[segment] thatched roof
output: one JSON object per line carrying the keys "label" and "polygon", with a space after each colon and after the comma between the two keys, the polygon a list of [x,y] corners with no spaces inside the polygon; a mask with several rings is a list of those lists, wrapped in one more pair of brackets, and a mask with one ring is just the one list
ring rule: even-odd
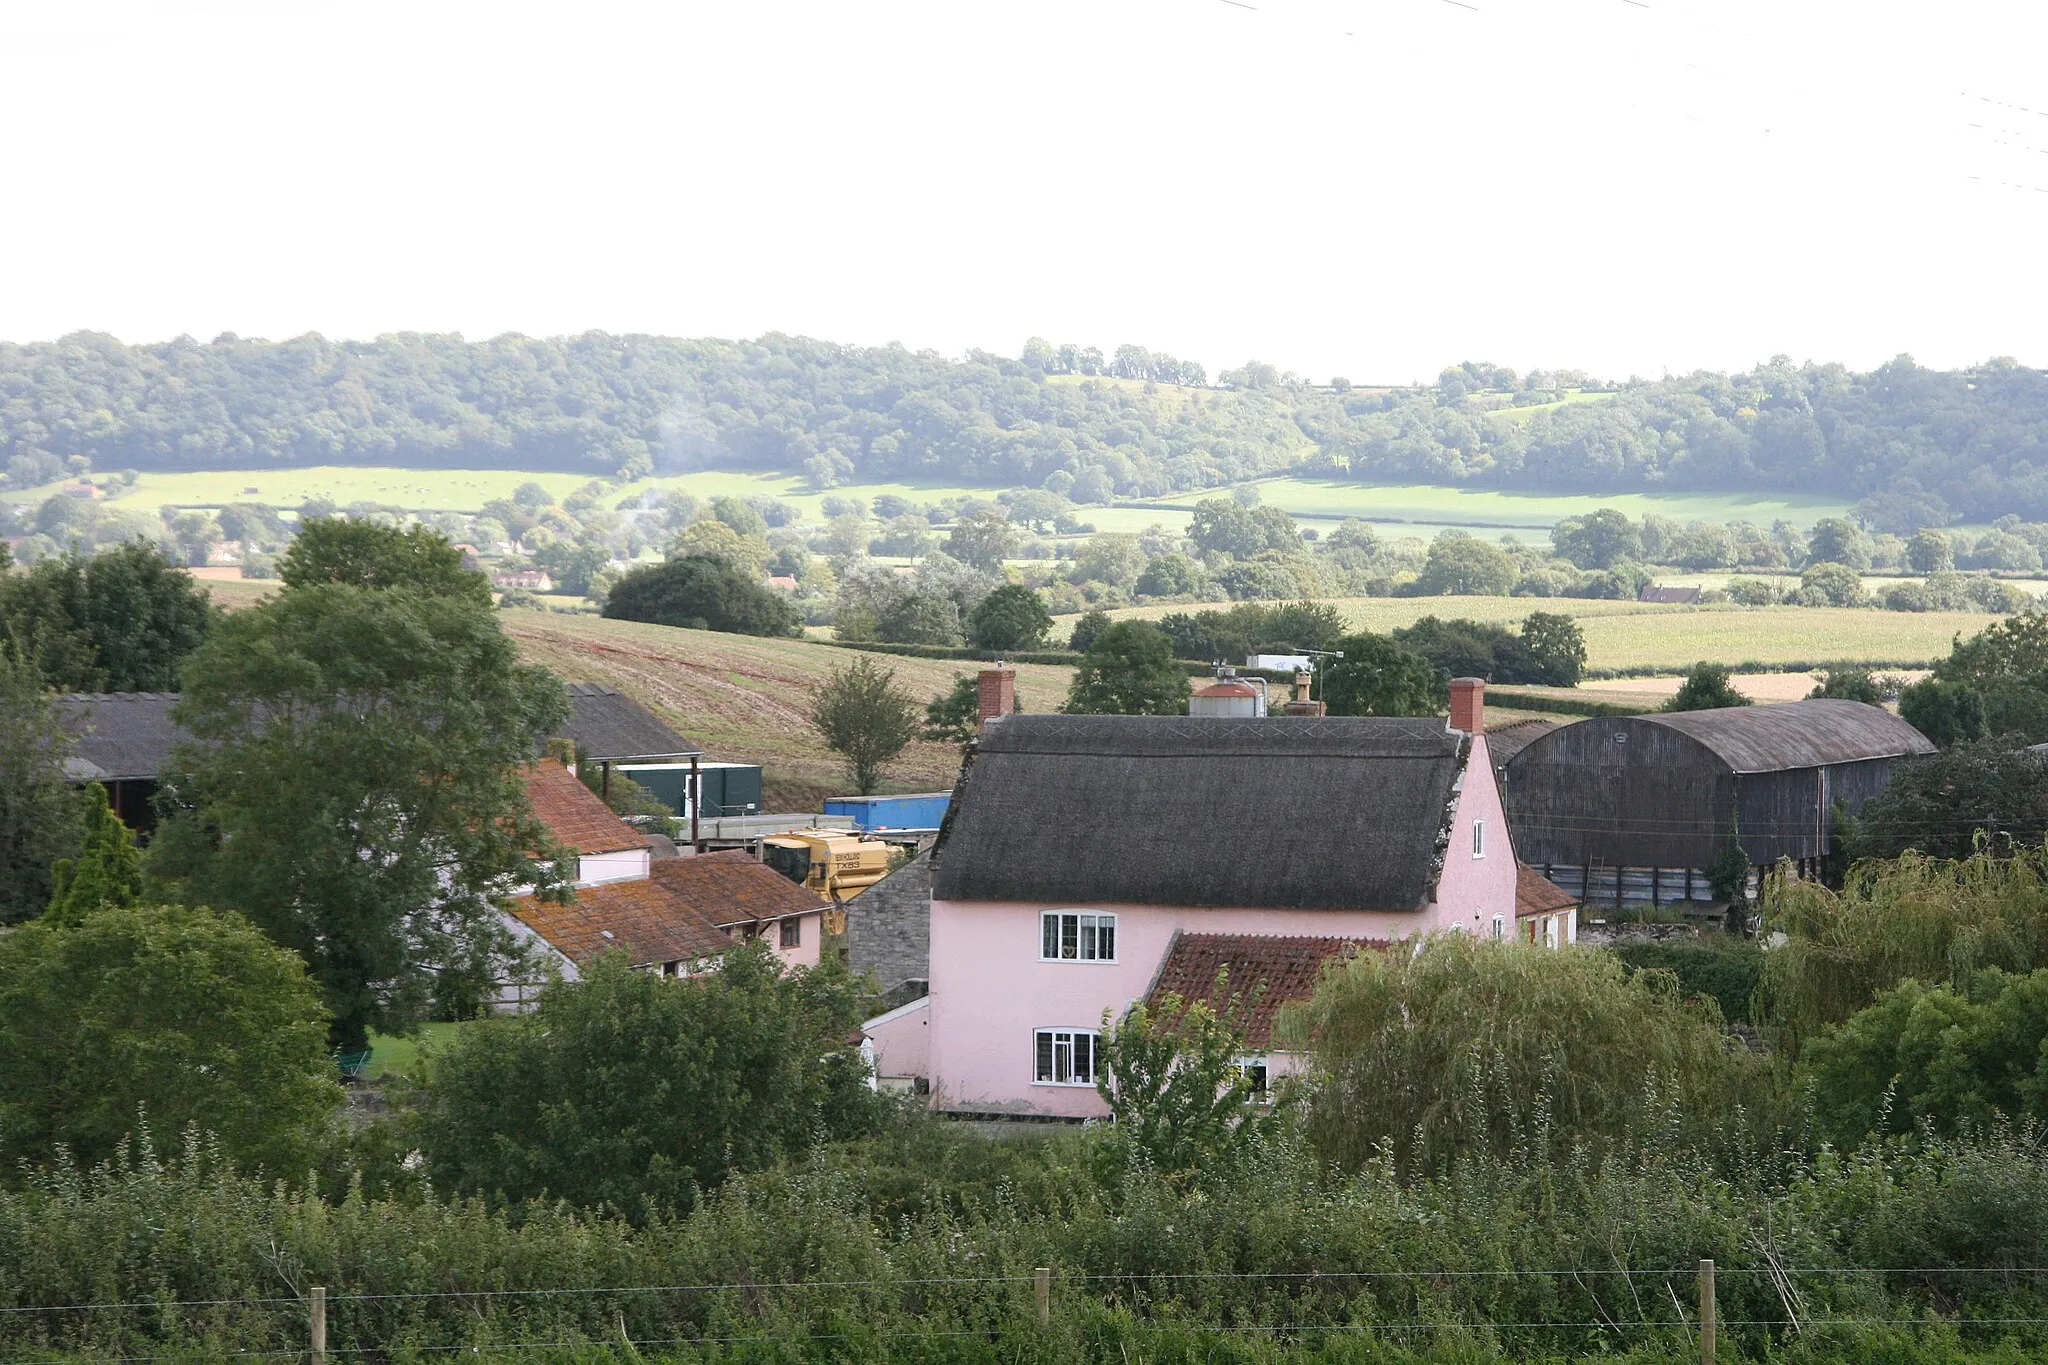
{"label": "thatched roof", "polygon": [[140,692],[107,694],[63,694],[53,699],[58,722],[73,741],[73,754],[67,763],[68,774],[74,781],[101,781],[157,779],[168,765],[175,747],[189,742],[192,736],[172,719],[171,712],[180,699],[177,693]]}
{"label": "thatched roof", "polygon": [[1816,699],[1788,703],[1645,715],[1637,719],[1668,727],[1699,741],[1737,773],[1766,772],[1935,752],[1935,746],[1908,722],[1878,706],[1841,699]]}
{"label": "thatched roof", "polygon": [[990,722],[964,769],[934,856],[934,898],[1062,904],[1159,904],[1210,907],[1417,910],[1433,900],[1456,782],[1468,751],[1465,738],[1435,720],[1383,718],[1226,718],[1015,715]]}
{"label": "thatched roof", "polygon": [[563,736],[575,741],[588,761],[657,761],[688,757],[701,752],[700,747],[673,731],[644,707],[607,685],[587,682],[567,684],[566,689],[571,706],[571,718],[563,728]]}

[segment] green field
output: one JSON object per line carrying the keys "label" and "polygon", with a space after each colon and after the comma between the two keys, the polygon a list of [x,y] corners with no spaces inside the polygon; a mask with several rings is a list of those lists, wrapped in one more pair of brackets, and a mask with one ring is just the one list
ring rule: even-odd
{"label": "green field", "polygon": [[443,1022],[429,1022],[421,1025],[418,1032],[407,1036],[395,1037],[372,1033],[370,1037],[372,1056],[365,1073],[365,1080],[375,1081],[415,1071],[423,1055],[448,1040],[462,1024]]}
{"label": "green field", "polygon": [[[1585,634],[1590,670],[1682,670],[1701,660],[1733,665],[1750,662],[1774,665],[1850,660],[1911,663],[1945,656],[1956,633],[1973,634],[2000,618],[1982,613],[1910,613],[1860,609],[1777,607],[1754,609],[1670,606],[1631,602],[1489,597],[1439,597],[1431,598],[1353,598],[1332,600],[1353,627],[1384,633],[1428,615],[1505,623],[1517,622],[1532,611],[1558,612],[1578,619]],[[1111,616],[1155,619],[1176,611],[1200,611],[1203,606],[1151,606],[1114,611]]]}

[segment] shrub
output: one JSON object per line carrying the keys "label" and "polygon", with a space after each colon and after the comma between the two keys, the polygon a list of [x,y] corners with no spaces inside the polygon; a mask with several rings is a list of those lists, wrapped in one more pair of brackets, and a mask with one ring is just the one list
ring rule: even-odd
{"label": "shrub", "polygon": [[341,1093],[326,1050],[327,1016],[302,961],[238,917],[176,907],[98,909],[64,925],[34,921],[0,936],[0,1149],[7,1161],[49,1162],[58,1143],[87,1165],[110,1157],[143,1118],[169,1133],[194,1123],[214,1137],[223,1155],[242,1168],[297,1176]]}
{"label": "shrub", "polygon": [[801,615],[791,602],[724,558],[709,554],[688,554],[626,573],[612,586],[602,613],[606,618],[761,636],[789,636],[801,633]]}
{"label": "shrub", "polygon": [[1763,951],[1754,941],[1718,936],[1698,939],[1674,940],[1631,939],[1614,943],[1609,950],[1633,972],[1650,968],[1672,972],[1685,993],[1715,1000],[1725,1020],[1748,1023],[1752,1016],[1752,1000],[1761,976]]}
{"label": "shrub", "polygon": [[533,1014],[467,1024],[434,1059],[415,1119],[429,1171],[445,1187],[517,1200],[554,1196],[585,1207],[606,1206],[639,1219],[690,1205],[734,1170],[758,1169],[817,1141],[869,1132],[880,1116],[859,1055],[845,1043],[862,1018],[860,983],[836,963],[786,976],[765,947],[735,948],[710,976],[680,981],[630,969],[622,952],[601,958],[576,982],[550,986]]}

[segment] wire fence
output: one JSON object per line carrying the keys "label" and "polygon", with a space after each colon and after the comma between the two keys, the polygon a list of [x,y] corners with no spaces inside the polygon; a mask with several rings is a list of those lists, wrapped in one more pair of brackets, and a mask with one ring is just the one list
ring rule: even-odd
{"label": "wire fence", "polygon": [[[281,1295],[0,1305],[0,1359],[11,1365],[67,1365],[82,1358],[113,1363],[192,1359],[192,1350],[163,1315],[191,1317],[186,1329],[226,1331],[224,1323],[202,1321],[208,1310],[257,1311],[266,1343],[207,1345],[207,1359],[346,1359],[609,1349],[645,1349],[979,1338],[990,1341],[1052,1330],[1055,1312],[1118,1311],[1117,1332],[1312,1340],[1343,1334],[1486,1333],[1595,1333],[1618,1345],[1661,1336],[1693,1346],[1716,1330],[1775,1339],[1830,1329],[1927,1328],[1996,1332],[2048,1328],[2048,1265],[1787,1267],[1767,1259],[1761,1264],[1716,1268],[1584,1266],[1538,1269],[1394,1269],[1263,1271],[1056,1271],[1050,1267],[1000,1274],[386,1291],[312,1288]],[[767,1312],[760,1295],[818,1293],[858,1297],[862,1292],[964,1289],[1014,1291],[970,1303],[942,1303],[858,1330],[823,1330]],[[1284,1292],[1277,1304],[1331,1308],[1313,1295],[1335,1290],[1361,1310],[1352,1320],[1210,1321],[1170,1295],[1145,1292],[1206,1283],[1271,1286]],[[1807,1309],[1808,1290],[1831,1284],[1869,1285],[1886,1281],[1977,1285],[2004,1295],[1973,1316],[1958,1305],[1880,1299],[1860,1313],[1828,1300]],[[643,1322],[640,1335],[629,1332],[624,1303],[659,1296],[745,1296],[752,1304],[736,1315],[758,1326],[744,1331],[710,1313],[701,1323]],[[1557,1316],[1484,1316],[1485,1301],[1445,1289],[1528,1282],[1576,1285],[1578,1296],[1556,1298]],[[606,1315],[524,1324],[543,1335],[522,1341],[518,1314],[491,1319],[475,1305],[524,1300],[605,1301]],[[74,1338],[83,1355],[22,1357],[6,1347],[64,1349],[66,1315],[148,1314],[162,1340],[150,1340],[150,1323]],[[455,1334],[456,1320],[383,1321],[348,1310],[436,1302],[465,1303],[472,1332]],[[1715,1282],[1751,1287],[1749,1314],[1721,1318],[1715,1308]],[[1615,1282],[1633,1312],[1608,1314],[1597,1286]],[[990,1314],[978,1325],[919,1324],[918,1316],[941,1317]],[[1784,1306],[1779,1317],[1754,1313],[1758,1297]],[[329,1322],[353,1329],[328,1342]],[[362,1339],[396,1327],[399,1339]]]}

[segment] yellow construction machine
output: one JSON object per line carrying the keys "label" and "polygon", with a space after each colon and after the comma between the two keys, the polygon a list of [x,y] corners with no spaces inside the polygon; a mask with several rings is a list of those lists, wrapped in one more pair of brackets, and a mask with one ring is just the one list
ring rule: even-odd
{"label": "yellow construction machine", "polygon": [[840,905],[886,876],[889,870],[891,845],[882,840],[865,838],[846,830],[800,829],[762,838],[761,861],[820,896]]}

